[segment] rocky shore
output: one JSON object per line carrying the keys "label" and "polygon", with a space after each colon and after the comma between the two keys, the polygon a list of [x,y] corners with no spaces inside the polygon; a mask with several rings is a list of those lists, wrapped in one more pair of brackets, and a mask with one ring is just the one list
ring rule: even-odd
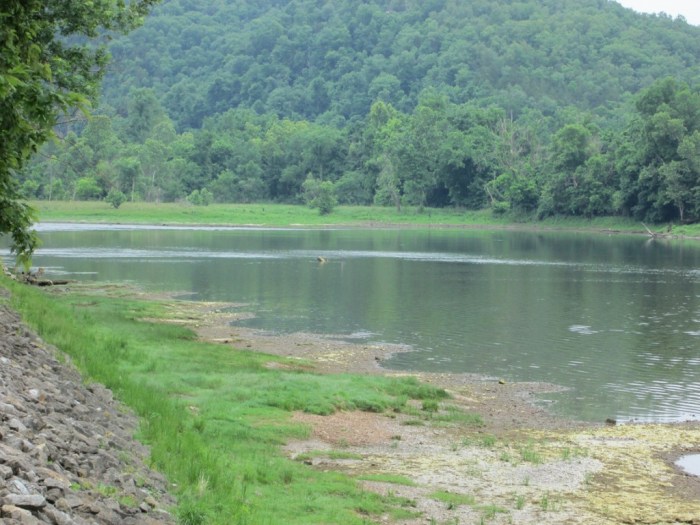
{"label": "rocky shore", "polygon": [[18,316],[4,305],[0,303],[0,524],[103,525],[138,525],[167,524],[176,522],[166,510],[175,504],[167,489],[167,483],[163,476],[147,468],[148,449],[133,439],[138,423],[137,418],[114,399],[110,391],[98,384],[84,384],[79,374],[62,355],[42,341],[22,324]]}

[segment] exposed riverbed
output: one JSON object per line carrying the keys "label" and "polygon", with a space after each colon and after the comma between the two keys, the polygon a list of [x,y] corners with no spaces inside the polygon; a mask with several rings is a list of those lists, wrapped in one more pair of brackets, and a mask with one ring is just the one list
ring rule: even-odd
{"label": "exposed riverbed", "polygon": [[[452,397],[449,403],[483,417],[484,426],[430,424],[426,426],[412,426],[405,416],[349,412],[324,417],[298,413],[293,418],[313,426],[312,439],[289,443],[286,448],[289,456],[310,455],[313,468],[334,469],[371,479],[379,475],[401,476],[415,482],[414,486],[374,481],[365,482],[367,489],[412,498],[424,515],[419,519],[400,522],[406,525],[419,525],[432,518],[438,523],[476,523],[487,514],[493,523],[610,525],[622,523],[652,523],[657,524],[700,523],[700,478],[689,475],[674,463],[685,453],[700,450],[700,424],[694,422],[671,424],[594,424],[558,417],[535,403],[538,395],[559,388],[545,383],[510,383],[469,374],[417,373],[418,378],[446,388]],[[238,314],[231,315],[229,305],[198,302],[195,316],[191,305],[172,303],[172,322],[191,324],[204,340],[300,359],[299,367],[326,373],[404,374],[381,367],[384,359],[405,349],[388,345],[359,345],[333,338],[301,333],[276,336],[230,325]],[[475,505],[449,505],[435,498],[440,491],[474,498]],[[321,452],[340,450],[356,456],[352,459],[335,459]]]}

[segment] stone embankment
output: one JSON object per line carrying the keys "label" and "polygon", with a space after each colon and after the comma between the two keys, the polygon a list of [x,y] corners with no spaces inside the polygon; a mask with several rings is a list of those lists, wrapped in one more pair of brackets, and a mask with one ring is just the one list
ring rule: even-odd
{"label": "stone embankment", "polygon": [[74,368],[58,359],[56,350],[49,347],[23,325],[16,314],[0,303],[0,524],[103,525],[134,525],[171,524],[175,521],[165,509],[175,504],[167,492],[167,480],[145,467],[148,450],[132,438],[138,424],[136,417],[113,399],[110,391],[97,384],[85,385]]}

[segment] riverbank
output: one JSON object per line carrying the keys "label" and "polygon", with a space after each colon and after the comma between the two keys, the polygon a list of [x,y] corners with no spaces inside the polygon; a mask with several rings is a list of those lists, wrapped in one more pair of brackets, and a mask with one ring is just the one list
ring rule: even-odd
{"label": "riverbank", "polygon": [[[184,203],[125,203],[117,210],[107,203],[99,201],[33,201],[32,205],[38,210],[40,221],[55,222],[87,222],[129,224],[235,226],[254,227],[366,227],[478,228],[596,232],[607,234],[621,233],[650,235],[640,222],[619,217],[603,217],[590,219],[557,217],[536,221],[507,216],[494,216],[490,210],[472,211],[449,209],[425,209],[421,211],[407,207],[398,212],[395,208],[360,206],[337,206],[331,214],[321,216],[317,211],[301,205],[263,204],[219,204],[207,206],[194,206]],[[660,236],[700,238],[700,225],[664,225],[651,226],[652,232]]]}
{"label": "riverbank", "polygon": [[7,524],[46,524],[57,525],[99,523],[105,525],[150,525],[175,523],[166,510],[174,505],[165,478],[147,467],[148,449],[133,439],[139,423],[135,415],[113,398],[111,392],[96,383],[84,384],[80,376],[64,355],[45,343],[21,323],[19,317],[4,304],[8,299],[6,290],[0,286],[0,479],[0,522]]}
{"label": "riverbank", "polygon": [[[184,523],[394,523],[413,525],[428,523],[612,524],[623,523],[696,523],[700,512],[700,483],[676,469],[673,462],[682,453],[700,450],[700,428],[697,424],[608,426],[584,424],[555,418],[532,402],[537,393],[552,387],[539,384],[510,384],[468,375],[434,374],[400,374],[383,369],[382,361],[401,347],[359,345],[306,333],[277,337],[232,326],[229,305],[185,302],[138,293],[122,287],[72,286],[70,292],[55,291],[49,295],[12,284],[13,304],[48,337],[59,339],[90,372],[113,387],[141,413],[144,437],[152,447],[151,463],[166,472],[181,497],[180,516]],[[155,421],[171,420],[152,412],[163,408],[143,407],[143,396],[175,400],[172,427],[152,432]],[[130,391],[135,381],[143,389],[136,398]],[[89,344],[79,345],[77,339],[87,337]]]}
{"label": "riverbank", "polygon": [[[481,416],[483,422],[477,428],[442,424],[439,419],[415,426],[408,419],[377,414],[340,413],[326,418],[296,413],[294,419],[311,425],[313,429],[310,439],[293,441],[284,448],[293,457],[308,456],[314,468],[333,469],[364,479],[366,489],[412,498],[418,509],[436,523],[479,523],[483,522],[504,523],[537,524],[700,523],[700,478],[686,475],[673,464],[680,455],[700,451],[700,423],[628,425],[592,424],[555,417],[536,403],[538,394],[559,390],[558,386],[539,383],[509,383],[468,374],[411,373],[422,382],[445,388],[450,394],[450,405]],[[407,375],[382,368],[383,359],[407,349],[389,345],[358,345],[337,339],[301,333],[277,336],[231,325],[241,314],[230,314],[225,305],[199,303],[196,323],[191,324],[202,339],[229,346],[243,346],[313,364],[313,369],[324,374],[353,373],[399,376]],[[324,454],[341,445],[351,459]],[[401,521],[413,525],[423,521]]]}

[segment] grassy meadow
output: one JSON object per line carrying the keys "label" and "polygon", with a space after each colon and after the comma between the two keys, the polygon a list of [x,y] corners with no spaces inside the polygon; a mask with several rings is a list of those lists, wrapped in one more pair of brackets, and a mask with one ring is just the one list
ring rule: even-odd
{"label": "grassy meadow", "polygon": [[[539,221],[519,216],[505,215],[496,216],[490,210],[468,211],[449,208],[417,210],[413,207],[404,207],[400,212],[391,207],[359,206],[339,206],[329,215],[319,215],[318,210],[300,205],[264,204],[215,204],[207,206],[194,206],[187,203],[124,203],[117,209],[102,201],[35,201],[31,203],[38,211],[39,220],[51,222],[90,222],[177,225],[222,225],[276,227],[304,226],[309,227],[338,226],[361,227],[378,226],[508,228],[598,231],[645,232],[644,226],[636,220],[617,217],[602,217],[590,219],[567,217],[554,217]],[[700,224],[694,225],[671,225],[671,233],[689,236],[700,236]],[[670,225],[657,225],[650,228],[656,232],[668,232]]]}
{"label": "grassy meadow", "polygon": [[478,212],[461,212],[443,209],[439,210],[427,209],[420,214],[413,208],[404,208],[400,213],[394,208],[359,206],[339,206],[329,215],[320,215],[318,210],[300,205],[268,204],[214,204],[207,206],[194,206],[187,203],[124,203],[117,210],[105,202],[95,201],[36,201],[31,203],[39,212],[39,219],[45,221],[62,221],[194,225],[222,225],[277,226],[284,227],[301,225],[307,226],[393,224],[413,224],[420,225],[443,224],[503,224],[507,222],[496,220],[490,213]]}
{"label": "grassy meadow", "polygon": [[[120,293],[106,295],[87,287],[67,293],[53,294],[0,278],[0,284],[11,291],[10,305],[46,340],[68,354],[89,381],[98,381],[113,390],[117,398],[136,411],[142,422],[139,438],[151,446],[152,466],[167,476],[179,501],[176,513],[181,524],[354,524],[375,523],[380,516],[405,517],[417,514],[409,500],[362,491],[357,480],[338,472],[321,472],[285,456],[280,447],[290,439],[307,437],[310,428],[291,422],[291,410],[327,415],[337,410],[361,410],[388,414],[403,413],[430,421],[433,412],[415,407],[409,400],[421,400],[424,407],[436,407],[447,395],[443,390],[420,383],[414,379],[359,375],[322,375],[299,369],[300,362],[198,341],[191,330],[159,321],[177,315],[177,303],[137,300]],[[454,416],[461,424],[480,425],[479,416],[461,413]],[[292,365],[282,369],[267,366],[272,360]]]}

